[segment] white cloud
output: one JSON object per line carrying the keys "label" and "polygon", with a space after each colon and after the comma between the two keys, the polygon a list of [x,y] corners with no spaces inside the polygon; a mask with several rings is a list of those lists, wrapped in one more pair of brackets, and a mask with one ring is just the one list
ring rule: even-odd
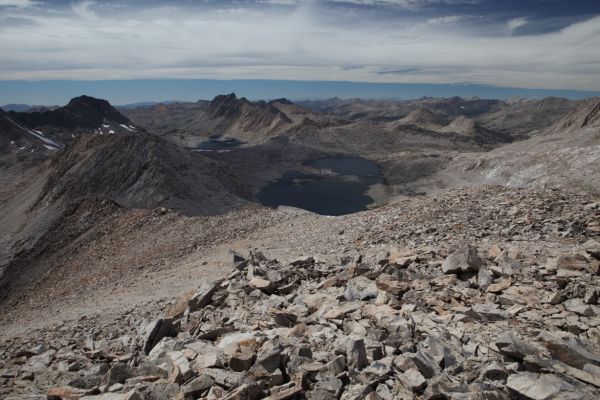
{"label": "white cloud", "polygon": [[0,22],[0,79],[119,79],[142,78],[206,78],[343,80],[385,82],[457,83],[470,82],[506,86],[600,90],[600,16],[549,34],[489,37],[486,26],[480,26],[480,32],[462,30],[459,25],[460,17],[450,16],[410,23],[378,21],[358,26],[305,5],[294,9],[264,9],[221,12],[198,8],[179,8],[121,9],[108,12],[92,2],[79,2],[66,12],[41,15],[23,10],[4,15],[21,20],[17,25]]}
{"label": "white cloud", "polygon": [[453,16],[447,16],[431,18],[426,21],[427,24],[432,25],[440,25],[455,26],[459,23],[464,19],[464,17],[455,15],[451,15]]}
{"label": "white cloud", "polygon": [[527,24],[528,22],[527,18],[523,17],[518,17],[520,18],[515,18],[508,21],[506,26],[508,34],[512,34],[518,29],[523,26]]}
{"label": "white cloud", "polygon": [[72,5],[72,9],[75,14],[79,17],[85,19],[96,19],[97,17],[95,13],[91,8],[95,5],[95,1],[91,0],[83,0]]}
{"label": "white cloud", "polygon": [[36,1],[30,0],[0,0],[0,6],[15,7],[20,8],[24,8],[36,5],[37,3]]}

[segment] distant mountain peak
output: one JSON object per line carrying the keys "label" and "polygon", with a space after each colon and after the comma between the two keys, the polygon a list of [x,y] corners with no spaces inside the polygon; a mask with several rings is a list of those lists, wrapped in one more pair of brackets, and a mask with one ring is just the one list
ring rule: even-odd
{"label": "distant mountain peak", "polygon": [[439,131],[446,132],[457,133],[465,135],[476,135],[478,130],[478,124],[473,120],[462,115],[455,118],[451,123],[444,127]]}
{"label": "distant mountain peak", "polygon": [[235,101],[239,100],[236,94],[232,92],[232,93],[220,95],[215,96],[210,102],[211,103],[219,103],[227,101],[227,102],[231,101]]}
{"label": "distant mountain peak", "polygon": [[105,120],[110,120],[118,123],[129,124],[129,120],[125,117],[106,100],[84,95],[71,99],[64,109],[72,113],[77,117],[87,119],[95,125],[99,125]]}
{"label": "distant mountain peak", "polygon": [[107,100],[95,98],[95,97],[84,95],[72,98],[69,102],[65,107],[89,106],[110,106],[110,104]]}
{"label": "distant mountain peak", "polygon": [[277,103],[282,104],[291,105],[294,103],[286,98],[277,98],[279,99],[275,99],[268,102],[269,105]]}
{"label": "distant mountain peak", "polygon": [[241,100],[238,99],[235,93],[231,93],[227,95],[217,95],[214,99],[210,101],[207,111],[213,118],[220,118],[218,117],[228,118],[233,117],[238,115],[240,111]]}
{"label": "distant mountain peak", "polygon": [[45,142],[52,140],[58,143],[68,143],[76,135],[84,133],[92,133],[103,134],[140,132],[129,119],[123,115],[107,101],[89,96],[81,96],[72,98],[66,106],[53,109],[29,110],[25,112],[10,112],[11,117],[22,125],[32,135]]}

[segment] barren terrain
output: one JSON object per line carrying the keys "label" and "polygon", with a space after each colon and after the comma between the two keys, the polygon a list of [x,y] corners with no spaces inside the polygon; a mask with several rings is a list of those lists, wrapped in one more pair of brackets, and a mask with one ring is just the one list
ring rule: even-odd
{"label": "barren terrain", "polygon": [[[154,133],[161,117],[143,124],[146,109],[127,112],[139,132],[89,134],[78,125],[78,101],[50,113],[2,120],[13,144],[3,153],[0,177],[0,267],[0,396],[9,399],[312,399],[468,399],[592,399],[600,397],[600,281],[600,151],[597,98],[577,103],[553,99],[518,106],[496,101],[426,99],[408,103],[347,101],[307,102],[301,107],[285,100],[255,103],[229,95],[193,105],[153,106],[154,112],[178,119],[195,112],[191,125]],[[369,190],[375,202],[368,211],[333,217],[288,207],[271,209],[256,203],[253,194],[289,169],[308,170],[308,160],[338,155],[358,155],[377,162],[385,182]],[[13,125],[17,119],[46,126],[58,116],[77,126],[61,151],[45,148],[30,127]],[[213,132],[244,140],[242,147],[206,153],[189,150]],[[103,102],[81,98],[84,112],[94,116],[98,106],[116,121],[125,121]],[[509,115],[529,115],[513,133]],[[56,141],[69,137],[45,128]]]}

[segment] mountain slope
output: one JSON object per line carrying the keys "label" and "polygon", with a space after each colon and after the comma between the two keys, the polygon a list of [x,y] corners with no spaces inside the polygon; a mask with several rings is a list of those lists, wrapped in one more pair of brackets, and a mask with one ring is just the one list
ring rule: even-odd
{"label": "mountain slope", "polygon": [[568,114],[545,131],[547,133],[566,133],[575,132],[582,129],[600,129],[600,98],[593,98],[582,102],[580,106],[574,109]]}
{"label": "mountain slope", "polygon": [[223,164],[200,154],[181,149],[165,140],[149,134],[125,134],[121,135],[81,135],[61,152],[35,166],[27,168],[6,167],[0,170],[0,178],[3,184],[0,194],[0,225],[6,227],[0,234],[0,271],[4,260],[10,260],[13,255],[41,245],[38,241],[53,225],[60,222],[62,217],[67,210],[87,199],[98,200],[109,200],[118,206],[129,208],[144,208],[167,207],[187,214],[200,215],[212,215],[226,212],[248,205],[253,198],[246,186]]}
{"label": "mountain slope", "polygon": [[65,196],[69,200],[81,197],[108,197],[120,205],[130,208],[150,208],[161,206],[172,208],[193,214],[214,214],[243,203],[242,198],[248,200],[252,197],[245,187],[225,166],[198,153],[194,153],[180,148],[156,136],[147,134],[124,134],[107,136],[99,135],[85,135],[78,138],[58,157],[50,164],[51,172],[39,202],[51,202]]}
{"label": "mountain slope", "polygon": [[[19,296],[28,290],[55,266],[60,265],[65,249],[75,253],[92,240],[103,235],[102,225],[118,226],[121,217],[135,213],[134,209],[152,209],[164,207],[186,215],[203,216],[222,214],[254,206],[252,192],[223,164],[197,153],[182,149],[165,140],[151,134],[123,134],[119,135],[80,135],[68,146],[50,159],[35,167],[16,175],[12,182],[8,180],[0,192],[0,226],[7,227],[0,232],[0,298]],[[48,259],[57,261],[49,264]]]}
{"label": "mountain slope", "polygon": [[487,153],[470,153],[456,154],[445,170],[431,179],[443,182],[448,186],[475,186],[485,184],[502,185],[518,187],[526,186],[561,187],[573,190],[581,190],[600,194],[600,100],[594,99],[585,102],[551,127],[527,140],[516,142],[496,149]]}
{"label": "mountain slope", "polygon": [[568,114],[569,112],[577,107],[579,102],[562,98],[549,97],[539,100],[527,100],[515,102],[507,105],[498,111],[483,115],[477,119],[482,125],[490,129],[518,134],[528,134],[534,131],[539,131],[547,128]]}
{"label": "mountain slope", "polygon": [[59,149],[63,146],[54,140],[46,136],[39,131],[25,127],[22,122],[18,120],[14,114],[8,113],[0,109],[0,156],[10,154],[23,158],[24,157],[31,158],[32,153],[47,153],[48,150],[55,150]]}
{"label": "mountain slope", "polygon": [[438,132],[447,133],[452,133],[466,136],[472,138],[480,144],[488,144],[486,145],[501,143],[508,143],[514,140],[514,137],[507,133],[497,131],[483,127],[476,121],[461,115],[445,126],[439,129]]}

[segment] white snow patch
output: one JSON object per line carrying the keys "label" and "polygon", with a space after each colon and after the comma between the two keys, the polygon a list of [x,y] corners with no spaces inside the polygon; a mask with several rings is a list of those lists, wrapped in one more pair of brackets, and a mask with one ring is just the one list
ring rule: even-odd
{"label": "white snow patch", "polygon": [[106,128],[110,128],[110,125],[106,124],[102,124],[102,127]]}
{"label": "white snow patch", "polygon": [[113,130],[109,130],[108,134],[109,132],[109,134],[113,134],[116,132]]}
{"label": "white snow patch", "polygon": [[133,129],[128,126],[123,124],[118,124],[122,127],[132,132],[134,132],[134,129]]}

